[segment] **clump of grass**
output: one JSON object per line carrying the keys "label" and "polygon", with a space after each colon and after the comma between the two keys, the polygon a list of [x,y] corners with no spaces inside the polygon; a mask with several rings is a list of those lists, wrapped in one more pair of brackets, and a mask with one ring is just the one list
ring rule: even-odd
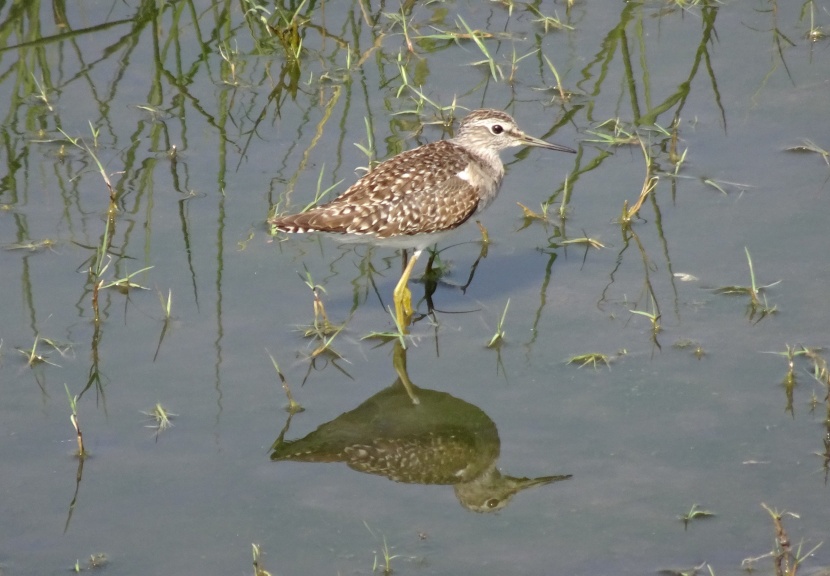
{"label": "clump of grass", "polygon": [[42,77],[40,82],[37,78],[33,73],[31,75],[37,89],[36,99],[42,102],[42,103],[50,112],[54,112],[54,109],[47,95],[48,92],[44,85]]}
{"label": "clump of grass", "polygon": [[320,345],[311,353],[311,358],[315,358],[324,353],[329,353],[334,355],[339,358],[344,358],[331,348],[331,344],[335,338],[345,327],[346,323],[336,325],[329,321],[324,304],[320,296],[320,292],[325,293],[325,289],[320,285],[316,284],[312,278],[310,273],[306,270],[306,277],[304,281],[312,292],[313,298],[314,322],[310,325],[301,327],[304,337],[316,339],[320,341]]}
{"label": "clump of grass", "polygon": [[[322,184],[325,171],[325,164],[323,164],[319,174],[314,198],[304,206],[299,212],[305,212],[319,205],[328,194],[339,186],[344,180],[340,180],[327,188],[323,189]],[[293,183],[281,196],[279,201],[273,206],[269,214],[268,221],[281,215],[285,211],[282,207],[290,204],[290,197]],[[270,226],[270,234],[273,236],[277,234],[278,230],[272,223]]]}
{"label": "clump of grass", "polygon": [[497,325],[496,331],[486,346],[489,348],[499,348],[504,342],[505,337],[504,324],[511,299],[508,298],[503,312]]}
{"label": "clump of grass", "polygon": [[694,354],[697,359],[703,358],[706,354],[706,352],[703,348],[701,344],[693,340],[686,339],[677,340],[673,345],[674,348],[682,350],[686,349],[691,350],[692,354]]}
{"label": "clump of grass", "polygon": [[828,388],[828,401],[830,401],[830,370],[828,370],[828,362],[821,353],[824,350],[820,348],[809,348],[801,345],[800,354],[809,359],[812,364],[813,371],[812,375],[814,379]]}
{"label": "clump of grass", "polygon": [[259,545],[252,543],[253,566],[254,570],[254,576],[271,576],[271,573],[261,567],[260,563],[261,549]]}
{"label": "clump of grass", "polygon": [[763,503],[760,504],[766,510],[772,519],[775,533],[775,542],[773,550],[759,557],[743,559],[741,567],[750,572],[758,560],[769,557],[773,558],[775,576],[796,576],[799,566],[823,544],[818,544],[806,553],[802,553],[802,543],[794,549],[791,541],[782,521],[785,515],[798,519],[799,515],[789,512],[780,512]]}
{"label": "clump of grass", "polygon": [[255,237],[255,233],[253,230],[249,230],[248,235],[244,239],[237,242],[237,250],[241,252],[246,250],[249,243]]}
{"label": "clump of grass", "polygon": [[807,0],[802,6],[801,18],[803,19],[806,10],[809,7],[810,24],[807,32],[805,36],[810,42],[817,42],[821,40],[826,39],[828,35],[821,26],[815,23],[815,6],[814,8],[815,0]]}
{"label": "clump of grass", "polygon": [[277,37],[285,52],[288,57],[289,64],[298,69],[303,46],[303,38],[304,34],[302,28],[309,22],[308,18],[300,14],[301,10],[306,6],[309,0],[302,0],[293,11],[284,9],[276,8],[275,12],[278,16],[278,19],[274,26],[269,26],[270,32]]}
{"label": "clump of grass", "polygon": [[811,26],[806,35],[809,41],[816,42],[828,38],[828,35],[821,26]]}
{"label": "clump of grass", "polygon": [[723,185],[724,183],[718,181],[710,178],[703,178],[702,181],[704,184],[716,189],[720,192],[725,196],[729,195]]}
{"label": "clump of grass", "polygon": [[172,290],[168,290],[166,302],[161,291],[157,291],[164,315],[165,321],[169,321],[171,317],[172,299]]}
{"label": "clump of grass", "polygon": [[166,301],[161,291],[159,289],[158,294],[164,315],[164,321],[162,329],[154,356],[153,361],[157,359],[163,341],[171,322],[172,300],[172,290],[168,290],[168,293]]}
{"label": "clump of grass", "polygon": [[[787,410],[792,414],[794,413],[793,394],[798,382],[796,368],[796,360],[800,357],[806,358],[811,364],[811,375],[815,381],[826,389],[825,400],[827,407],[827,416],[826,421],[828,432],[830,432],[830,375],[827,361],[822,354],[822,348],[811,348],[801,345],[791,346],[785,343],[785,351],[769,351],[763,353],[779,355],[787,360],[787,372],[781,384],[786,391],[788,403]],[[824,437],[825,453],[816,453],[825,458],[825,471],[830,474],[830,433]],[[810,402],[811,412],[820,402],[814,391]]]}
{"label": "clump of grass", "polygon": [[[299,212],[307,212],[320,204],[327,195],[341,184],[344,180],[339,180],[327,188],[323,189],[323,176],[326,171],[325,162],[320,168],[320,174],[317,178],[317,188],[314,194],[314,199],[303,207]],[[282,214],[281,206],[283,203],[288,204],[288,194],[287,192],[273,208],[268,218],[270,220]],[[277,235],[277,229],[272,223],[271,228],[271,236]]]}
{"label": "clump of grass", "polygon": [[54,246],[57,246],[57,241],[47,238],[41,240],[7,244],[3,248],[10,251],[15,250],[26,250],[32,252],[38,252],[47,249],[55,253]]}
{"label": "clump of grass", "polygon": [[[366,170],[368,173],[372,169],[377,162],[377,151],[373,133],[371,129],[370,121],[368,117],[364,117],[364,123],[366,131],[367,144],[363,145],[359,143],[355,143],[355,145],[367,158],[368,164]],[[318,181],[318,191],[320,186]]]}
{"label": "clump of grass", "polygon": [[563,189],[562,200],[559,209],[559,213],[560,219],[564,222],[567,218],[569,209],[568,204],[570,199],[571,189],[569,185],[569,175],[567,175],[565,181],[563,185]]}
{"label": "clump of grass", "polygon": [[142,411],[142,413],[150,418],[151,422],[146,427],[154,430],[156,439],[157,441],[159,435],[163,432],[173,427],[172,419],[179,415],[171,412],[170,412],[160,403],[156,403],[154,407],[148,411]]}
{"label": "clump of grass", "polygon": [[[393,555],[390,548],[387,543],[385,535],[381,535],[381,542],[380,555],[382,559],[378,557],[378,551],[373,551],[374,556],[372,570],[373,573],[380,571],[386,576],[393,574],[392,561],[403,556],[399,555]],[[365,520],[364,525],[373,537],[378,538]]]}
{"label": "clump of grass", "polygon": [[72,569],[74,572],[79,573],[83,571],[90,571],[96,569],[104,568],[109,562],[108,556],[104,553],[98,553],[94,554],[91,554],[83,567],[78,559],[76,561]]}
{"label": "clump of grass", "polygon": [[596,369],[601,365],[606,366],[610,371],[610,366],[614,359],[613,357],[602,353],[594,352],[572,356],[565,362],[568,364],[578,364],[579,368],[590,366]]}
{"label": "clump of grass", "polygon": [[796,152],[803,152],[819,154],[828,166],[830,166],[830,151],[827,151],[808,139],[803,139],[802,144],[786,148],[785,151]]}
{"label": "clump of grass", "polygon": [[227,70],[222,70],[223,83],[230,86],[239,86],[240,83],[237,77],[237,62],[239,62],[239,55],[238,46],[235,45],[233,49],[222,43],[220,43],[218,47],[220,56],[225,62],[227,66]]}
{"label": "clump of grass", "polygon": [[591,142],[603,144],[611,146],[620,146],[641,144],[641,140],[634,130],[628,127],[618,118],[613,118],[603,122],[597,126],[598,130],[587,130],[587,133],[596,137],[593,139],[585,139],[584,142]]}
{"label": "clump of grass", "polygon": [[389,20],[393,27],[396,25],[399,26],[404,37],[408,52],[414,54],[415,50],[410,33],[410,26],[406,19],[406,11],[403,4],[401,4],[400,11],[399,13],[383,13],[383,16]]}
{"label": "clump of grass", "polygon": [[320,204],[324,197],[328,195],[333,190],[337,188],[343,181],[342,179],[329,187],[324,189],[322,188],[322,184],[325,167],[324,163],[321,168],[317,183],[315,195],[314,199],[302,208],[301,212],[305,212],[314,207]]}
{"label": "clump of grass", "polygon": [[547,201],[541,204],[541,212],[536,212],[519,202],[517,202],[518,206],[523,210],[523,223],[519,230],[522,230],[528,227],[534,222],[540,222],[546,225],[549,221],[548,212],[550,205]]}
{"label": "clump of grass", "polygon": [[538,17],[532,21],[539,24],[543,27],[545,33],[547,33],[551,30],[574,30],[573,26],[563,23],[559,18],[554,11],[554,16],[545,15],[537,8],[530,4],[527,4],[527,8]]}
{"label": "clump of grass", "polygon": [[383,565],[379,567],[377,552],[375,553],[372,570],[374,574],[380,567],[384,575],[389,576],[393,571],[391,565],[391,561],[396,558],[398,558],[398,555],[392,555],[386,541],[385,535],[383,536],[382,545]]}
{"label": "clump of grass", "polygon": [[662,569],[657,572],[660,576],[697,576],[705,568],[707,568],[710,576],[715,576],[714,571],[708,563],[705,562],[699,565],[688,568],[673,569],[675,568]]}
{"label": "clump of grass", "polygon": [[406,343],[406,338],[408,334],[407,327],[401,324],[396,314],[392,308],[388,306],[388,311],[392,319],[395,329],[394,331],[376,332],[372,332],[360,339],[362,340],[373,339],[378,339],[385,342],[395,340],[397,340],[404,351],[407,348]]}
{"label": "clump of grass", "polygon": [[501,70],[497,65],[493,57],[482,40],[482,38],[491,36],[489,33],[471,29],[460,15],[456,17],[465,31],[465,37],[472,39],[484,57],[483,60],[472,63],[473,66],[484,64],[488,65],[491,75],[494,81],[504,80],[504,76]]}
{"label": "clump of grass", "polygon": [[[116,198],[116,194],[109,177],[103,165],[97,156],[93,151],[80,137],[76,138],[72,138],[65,132],[62,129],[58,128],[62,135],[75,147],[87,153],[95,163],[102,178],[109,192],[110,201],[114,202]],[[97,140],[99,133],[90,120],[89,124],[95,147],[97,147]]]}
{"label": "clump of grass", "polygon": [[287,410],[292,415],[306,410],[295,400],[289,385],[277,362],[271,354],[266,350],[274,368],[280,380],[283,389],[289,402]]}
{"label": "clump of grass", "polygon": [[[131,287],[141,287],[131,285],[130,279],[132,275],[115,281],[105,285],[102,276],[108,266],[111,259],[108,253],[115,227],[115,220],[118,213],[117,201],[117,194],[108,174],[95,152],[80,137],[73,138],[61,129],[57,128],[69,142],[73,146],[85,152],[95,163],[109,193],[109,202],[107,211],[106,222],[100,245],[96,247],[96,254],[89,269],[89,273],[92,283],[92,305],[95,324],[100,322],[98,303],[98,296],[101,288],[116,287],[122,290],[127,290]],[[99,132],[90,120],[89,124],[93,142],[93,147],[97,148]]]}
{"label": "clump of grass", "polygon": [[77,404],[78,396],[72,396],[67,385],[64,384],[71,410],[70,420],[76,432],[76,440],[78,448],[77,456],[81,459],[84,459],[88,454],[85,449],[83,439],[83,435],[79,423],[77,413]]}
{"label": "clump of grass", "polygon": [[625,225],[629,225],[636,216],[648,195],[654,190],[660,177],[652,175],[653,165],[649,152],[645,143],[642,139],[638,139],[641,148],[644,156],[646,168],[645,178],[638,199],[630,209],[628,206],[628,200],[625,201],[622,211],[621,222]]}
{"label": "clump of grass", "polygon": [[765,353],[783,356],[787,360],[788,366],[788,371],[785,380],[795,382],[795,360],[796,356],[803,355],[803,351],[798,350],[798,346],[790,346],[789,344],[785,344],[785,350],[780,352],[770,351]]}
{"label": "clump of grass", "polygon": [[[410,110],[402,110],[397,114],[421,114],[425,106],[428,105],[437,111],[440,117],[440,123],[447,127],[451,126],[455,116],[455,112],[458,106],[455,97],[449,105],[442,105],[432,100],[424,93],[422,89],[412,83],[409,77],[402,54],[398,54],[397,61],[398,72],[401,83],[396,92],[396,98],[401,98],[402,93],[407,90],[413,93],[418,98],[413,98],[415,104],[415,108]],[[420,130],[424,125],[419,125]]]}
{"label": "clump of grass", "polygon": [[562,82],[558,71],[552,62],[548,58],[547,56],[544,56],[546,63],[554,76],[557,84],[554,88],[559,95],[561,102],[565,103],[569,101],[572,95],[572,93],[565,90],[563,86],[562,87]]}
{"label": "clump of grass", "polygon": [[660,323],[661,315],[653,296],[651,298],[651,311],[630,310],[628,311],[632,314],[640,315],[649,319],[651,323],[652,331],[654,335],[658,334],[662,329]]}
{"label": "clump of grass", "polygon": [[572,238],[563,240],[557,243],[560,245],[585,245],[590,248],[599,249],[607,247],[600,241],[591,237],[583,236],[584,237]]}
{"label": "clump of grass", "polygon": [[750,286],[742,286],[736,285],[720,287],[714,290],[715,294],[736,295],[747,295],[751,298],[748,308],[748,313],[751,322],[757,316],[758,318],[756,322],[767,316],[777,312],[777,307],[769,305],[763,292],[767,289],[780,283],[781,280],[775,282],[764,286],[759,286],[756,281],[753,264],[748,248],[744,247],[748,263],[750,274]]}
{"label": "clump of grass", "polygon": [[679,117],[676,117],[671,124],[669,133],[670,141],[668,155],[670,162],[675,165],[674,175],[676,176],[679,172],[681,167],[685,161],[688,150],[687,148],[680,154],[677,147],[679,136],[679,129],[680,121]]}
{"label": "clump of grass", "polygon": [[513,45],[509,77],[505,79],[506,84],[513,85],[516,81],[516,75],[518,71],[519,63],[523,60],[538,53],[540,50],[532,50],[522,56],[517,56],[515,45]]}
{"label": "clump of grass", "polygon": [[699,508],[697,504],[693,504],[688,512],[676,517],[684,523],[684,528],[687,528],[690,521],[694,520],[711,518],[715,516],[715,513],[711,511]]}
{"label": "clump of grass", "polygon": [[[136,283],[132,281],[134,277],[153,268],[153,266],[149,266],[139,270],[108,282],[100,280],[98,286],[99,290],[112,288],[116,289],[122,293],[126,294],[132,289],[149,290],[149,288]],[[108,267],[110,262],[108,261],[107,263],[101,271],[102,274]]]}
{"label": "clump of grass", "polygon": [[[18,348],[16,349],[26,357],[27,366],[31,368],[40,364],[48,364],[56,367],[60,367],[60,365],[48,360],[49,356],[38,352],[38,343],[41,339],[39,335],[36,335],[31,349],[25,350]],[[60,352],[60,347],[52,346],[57,348]]]}
{"label": "clump of grass", "polygon": [[424,102],[428,103],[437,109],[439,105],[431,100],[417,87],[410,81],[409,74],[406,67],[406,64],[401,53],[399,53],[397,59],[398,76],[401,82],[396,91],[396,98],[400,99],[403,93],[408,90],[414,93],[418,98],[415,102],[416,106],[414,110],[407,110],[401,113],[420,114],[424,107]]}
{"label": "clump of grass", "polygon": [[325,287],[314,282],[310,272],[307,269],[304,282],[312,292],[314,300],[313,301],[314,321],[310,328],[304,332],[305,337],[322,333],[324,335],[334,330],[330,330],[331,325],[326,314],[324,305],[319,296],[319,292],[326,293]]}

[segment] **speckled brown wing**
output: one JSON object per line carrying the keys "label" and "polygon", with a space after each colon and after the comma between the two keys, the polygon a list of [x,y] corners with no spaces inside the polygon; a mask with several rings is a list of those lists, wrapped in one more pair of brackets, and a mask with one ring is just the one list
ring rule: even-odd
{"label": "speckled brown wing", "polygon": [[479,202],[479,195],[470,183],[458,176],[476,159],[464,149],[448,141],[438,141],[400,154],[380,164],[333,201],[300,214],[278,217],[269,221],[279,229],[288,232],[320,231],[374,236],[380,238],[428,233],[455,228],[464,222],[475,212]]}

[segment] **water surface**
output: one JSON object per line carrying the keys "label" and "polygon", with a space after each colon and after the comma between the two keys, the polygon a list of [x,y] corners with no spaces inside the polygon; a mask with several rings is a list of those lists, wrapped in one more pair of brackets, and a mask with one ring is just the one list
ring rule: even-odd
{"label": "water surface", "polygon": [[[828,387],[801,349],[828,346],[828,166],[822,154],[786,151],[807,141],[828,149],[828,40],[808,37],[810,26],[828,25],[826,3],[737,2],[513,5],[495,2],[423,4],[303,3],[274,14],[251,3],[127,2],[98,6],[33,3],[0,8],[3,27],[0,84],[3,107],[0,195],[0,336],[2,343],[0,567],[4,574],[58,574],[103,552],[111,574],[248,573],[252,542],[261,545],[263,567],[280,574],[371,573],[387,545],[397,574],[641,574],[708,564],[714,574],[740,574],[742,561],[773,549],[775,528],[762,502],[781,512],[791,540],[805,553],[828,538]],[[400,382],[400,363],[391,344],[361,338],[395,328],[386,309],[401,266],[396,252],[311,238],[272,237],[264,221],[275,210],[302,209],[320,188],[346,189],[370,161],[359,147],[374,148],[373,161],[452,134],[453,120],[480,106],[508,110],[528,133],[579,149],[575,156],[534,149],[504,152],[508,172],[499,197],[481,219],[492,239],[483,258],[480,231],[471,224],[439,248],[443,274],[432,298],[436,312],[416,323],[407,342],[407,375],[417,387],[456,399],[498,430],[496,466],[507,476],[572,478],[521,491],[496,512],[479,514],[462,506],[453,485],[396,482],[337,463],[270,461],[276,438],[299,439]],[[331,322],[345,325],[327,352],[311,358],[321,343],[302,334],[314,318],[310,282],[316,286]],[[647,171],[642,149],[643,141],[659,181],[628,226],[620,222],[624,203],[635,204]],[[718,295],[719,286],[750,286],[749,250],[758,286],[771,284],[753,308],[748,294]],[[89,455],[80,466],[65,385],[73,397]],[[305,411],[289,418],[272,355]],[[147,413],[158,402],[174,415],[173,427],[157,434]],[[100,288],[95,319],[93,285],[128,278],[145,289]],[[602,352],[612,364],[580,367],[568,358]],[[804,571],[829,564],[825,546],[804,561]],[[501,348],[487,348],[509,299]],[[411,283],[419,311],[426,314],[425,283]],[[681,523],[694,504],[716,516]],[[525,219],[517,201],[540,214],[548,202],[547,219]],[[785,354],[788,344],[796,352],[791,379]],[[168,319],[158,295],[173,295]],[[772,574],[772,559],[764,558],[755,567]],[[28,363],[35,342],[43,362]],[[562,100],[551,64],[568,94]]]}

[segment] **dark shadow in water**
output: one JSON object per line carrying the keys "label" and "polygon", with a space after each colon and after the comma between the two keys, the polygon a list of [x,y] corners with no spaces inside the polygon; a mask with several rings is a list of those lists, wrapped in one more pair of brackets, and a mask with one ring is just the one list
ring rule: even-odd
{"label": "dark shadow in water", "polygon": [[503,475],[495,465],[501,450],[496,424],[479,408],[447,393],[415,387],[406,374],[405,352],[397,341],[392,361],[399,376],[392,385],[371,397],[356,408],[322,425],[304,438],[288,441],[283,440],[287,425],[271,448],[271,459],[277,461],[287,460],[307,462],[343,462],[356,471],[383,476],[401,483],[452,485],[459,501],[466,509],[478,512],[490,512],[504,508],[516,493],[528,488],[567,479],[572,475],[562,475],[528,478]]}

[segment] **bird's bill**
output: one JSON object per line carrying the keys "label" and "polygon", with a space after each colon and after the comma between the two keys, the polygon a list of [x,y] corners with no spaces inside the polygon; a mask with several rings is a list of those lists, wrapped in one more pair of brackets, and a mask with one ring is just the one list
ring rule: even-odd
{"label": "bird's bill", "polygon": [[576,150],[566,146],[554,143],[551,143],[522,133],[520,140],[521,145],[532,146],[569,153],[576,153]]}

